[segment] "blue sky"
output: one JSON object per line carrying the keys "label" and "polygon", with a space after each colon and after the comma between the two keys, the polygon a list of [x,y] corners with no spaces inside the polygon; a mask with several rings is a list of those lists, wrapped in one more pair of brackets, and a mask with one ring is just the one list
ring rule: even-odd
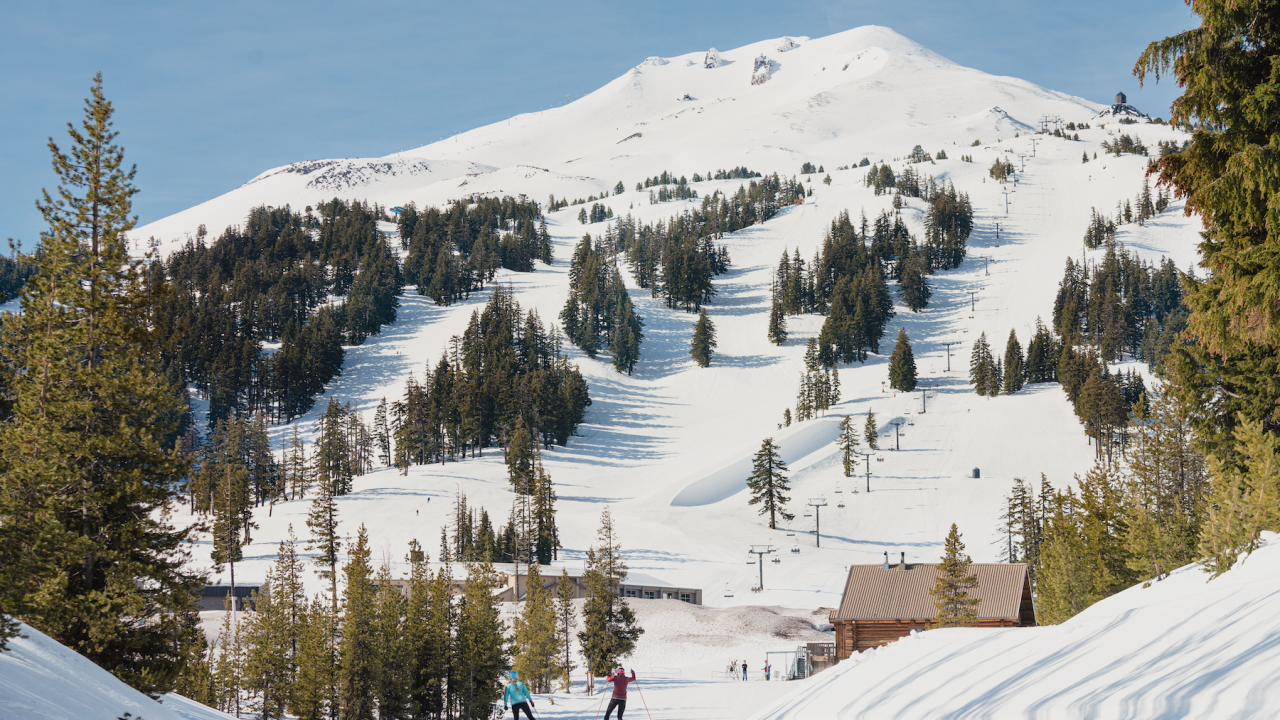
{"label": "blue sky", "polygon": [[589,93],[651,55],[669,56],[714,47],[724,49],[782,35],[817,37],[866,24],[886,25],[959,63],[997,74],[1012,75],[1101,103],[1122,90],[1146,113],[1165,116],[1178,89],[1167,82],[1141,90],[1130,69],[1147,42],[1197,25],[1196,20],[1179,0],[1047,3],[1027,0],[941,1],[779,0],[600,2],[301,2],[87,2],[43,0],[6,7],[0,41],[0,237],[22,238],[29,250],[42,227],[33,203],[41,188],[55,184],[45,143],[51,134],[61,143],[66,121],[77,120],[94,71],[102,70],[128,160],[138,165],[136,211],[146,223],[223,193],[270,167],[311,158],[381,155]]}

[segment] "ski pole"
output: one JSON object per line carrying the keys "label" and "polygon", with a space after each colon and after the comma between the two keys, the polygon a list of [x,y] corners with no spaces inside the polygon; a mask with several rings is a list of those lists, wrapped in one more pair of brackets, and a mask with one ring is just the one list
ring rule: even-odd
{"label": "ski pole", "polygon": [[598,720],[600,711],[603,705],[604,695],[602,691],[600,702],[597,709],[596,718]]}
{"label": "ski pole", "polygon": [[636,687],[637,693],[641,695],[642,703],[646,710],[649,720],[653,720],[651,714],[647,707],[647,703],[644,698],[642,691],[640,689],[638,681],[636,681]]}

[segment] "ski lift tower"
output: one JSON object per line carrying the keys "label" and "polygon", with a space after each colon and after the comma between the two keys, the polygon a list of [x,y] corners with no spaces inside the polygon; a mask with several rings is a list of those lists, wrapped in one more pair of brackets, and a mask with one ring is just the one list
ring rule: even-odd
{"label": "ski lift tower", "polygon": [[775,548],[769,544],[752,544],[749,553],[758,555],[759,563],[759,590],[763,591],[763,555],[775,552]]}
{"label": "ski lift tower", "polygon": [[827,505],[827,500],[824,498],[811,498],[807,505],[814,508],[815,520],[815,528],[816,546],[820,548],[820,508]]}
{"label": "ski lift tower", "polygon": [[[875,454],[874,452],[864,452],[855,449],[853,452],[863,456],[866,460],[866,492],[870,493],[869,477],[870,479],[871,474],[869,462],[871,456]],[[856,486],[854,491],[856,492]]]}
{"label": "ski lift tower", "polygon": [[890,422],[895,428],[895,451],[900,450],[900,435],[899,430],[904,421],[901,419],[896,419]]}

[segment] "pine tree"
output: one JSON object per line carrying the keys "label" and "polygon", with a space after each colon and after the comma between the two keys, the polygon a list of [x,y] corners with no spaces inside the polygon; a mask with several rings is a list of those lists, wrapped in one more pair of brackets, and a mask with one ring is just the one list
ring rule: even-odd
{"label": "pine tree", "polygon": [[856,469],[858,450],[858,435],[850,415],[845,415],[838,426],[837,446],[842,450],[842,469],[845,477],[852,477]]}
{"label": "pine tree", "polygon": [[535,444],[535,440],[521,419],[512,433],[505,451],[505,462],[507,467],[509,480],[513,489],[517,494],[526,495],[533,494],[534,465],[537,448]]}
{"label": "pine tree", "polygon": [[536,563],[549,564],[555,559],[559,542],[555,505],[556,495],[553,481],[539,458],[534,469],[532,508],[534,558]]}
{"label": "pine tree", "polygon": [[526,592],[521,612],[514,621],[515,669],[533,693],[551,693],[552,683],[561,673],[557,666],[561,651],[561,637],[558,631],[556,611],[551,590],[545,586],[540,573],[539,564],[529,565],[526,584]]}
{"label": "pine tree", "polygon": [[1204,568],[1216,576],[1228,571],[1240,556],[1249,554],[1258,547],[1260,532],[1280,529],[1280,441],[1275,434],[1265,433],[1262,422],[1239,417],[1237,427],[1238,439],[1236,447],[1238,463],[1229,464],[1214,456],[1209,459],[1212,477],[1209,508],[1200,543],[1201,554],[1209,556]]}
{"label": "pine tree", "polygon": [[255,596],[255,612],[247,615],[244,632],[245,645],[244,686],[255,698],[256,709],[263,718],[284,718],[294,692],[298,660],[297,656],[306,607],[302,576],[303,566],[295,547],[296,538],[290,525],[287,539],[279,544],[276,561],[268,572],[263,591]]}
{"label": "pine tree", "polygon": [[337,634],[336,614],[318,595],[307,609],[298,644],[298,671],[291,695],[290,706],[291,712],[300,720],[320,720],[336,716],[337,655],[334,640]]}
{"label": "pine tree", "polygon": [[499,683],[500,674],[508,665],[508,649],[498,603],[494,591],[497,583],[491,563],[487,559],[470,565],[467,582],[457,610],[456,645],[451,655],[451,674],[448,684],[448,690],[458,704],[457,717],[461,720],[488,720],[493,706],[502,695],[502,689]]}
{"label": "pine tree", "polygon": [[376,633],[376,607],[367,531],[362,523],[359,529],[347,563],[343,569],[346,581],[341,637],[339,675],[339,696],[341,707],[341,717],[345,720],[373,720],[376,680],[378,672],[379,650],[375,645]]}
{"label": "pine tree", "polygon": [[912,392],[916,388],[917,380],[917,371],[911,346],[904,328],[901,328],[889,364],[889,382],[891,388],[905,392]]}
{"label": "pine tree", "polygon": [[387,414],[388,408],[387,400],[383,396],[375,412],[372,432],[374,445],[378,452],[378,457],[383,466],[390,466],[392,462],[391,437]]}
{"label": "pine tree", "polygon": [[771,307],[768,329],[768,337],[771,342],[776,345],[785,345],[787,338],[786,319],[780,302],[775,298]]}
{"label": "pine tree", "polygon": [[759,515],[769,514],[769,529],[776,529],[776,520],[779,515],[786,521],[794,520],[794,515],[786,511],[786,505],[790,499],[784,494],[791,488],[785,472],[787,468],[771,438],[766,438],[753,458],[753,472],[747,479],[747,484],[752,493],[748,505],[761,505]]}
{"label": "pine tree", "polygon": [[575,667],[572,661],[572,633],[576,625],[573,604],[575,592],[573,583],[567,573],[567,569],[562,569],[562,574],[556,585],[555,611],[556,631],[559,636],[562,655],[559,662],[561,691],[567,693],[571,691],[570,675]]}
{"label": "pine tree", "polygon": [[602,512],[596,544],[587,551],[586,571],[583,580],[587,593],[582,612],[582,630],[578,634],[581,650],[593,675],[603,676],[616,666],[619,659],[631,654],[644,630],[638,625],[634,612],[617,593],[618,587],[627,577],[628,569],[623,559],[609,509],[606,507]]}
{"label": "pine tree", "polygon": [[131,259],[126,234],[137,223],[131,211],[134,169],[126,169],[99,73],[95,78],[80,128],[68,127],[72,147],[66,153],[50,139],[49,146],[60,185],[53,195],[46,191],[36,204],[48,225],[33,260],[39,270],[22,288],[20,313],[9,315],[3,324],[0,371],[11,413],[0,432],[0,615],[24,620],[145,693],[164,693],[173,687],[184,659],[176,652],[186,632],[185,614],[192,611],[204,578],[185,570],[195,527],[179,530],[170,525],[167,509],[186,472],[184,457],[169,450],[182,416],[181,395],[164,375],[159,336],[151,322],[164,303],[165,286],[148,284],[142,262]]}
{"label": "pine tree", "polygon": [[338,532],[338,511],[332,482],[321,482],[309,510],[307,525],[312,534],[307,549],[318,568],[318,574],[321,578],[330,580],[332,609],[335,614],[337,610],[337,566],[341,550],[342,539]]}
{"label": "pine tree", "polygon": [[375,611],[372,645],[376,660],[374,678],[375,695],[379,718],[398,718],[406,716],[411,706],[410,693],[410,676],[411,666],[405,621],[407,601],[406,597],[394,583],[390,563],[384,560],[376,576]]}
{"label": "pine tree", "polygon": [[690,355],[700,367],[708,367],[711,362],[713,352],[717,345],[714,326],[704,309],[700,313],[698,320],[696,321],[690,347]]}
{"label": "pine tree", "polygon": [[1015,393],[1022,389],[1024,383],[1025,369],[1025,362],[1021,346],[1016,335],[1016,331],[1011,330],[1006,349],[1003,367],[1003,393],[1008,394]]}
{"label": "pine tree", "polygon": [[866,419],[864,426],[864,438],[868,446],[872,450],[878,450],[879,427],[874,412],[869,410]]}
{"label": "pine tree", "polygon": [[216,708],[225,712],[239,715],[243,683],[244,654],[241,639],[241,625],[232,621],[231,599],[227,598],[224,602],[224,612],[221,630],[215,642],[215,649],[212,672],[214,683],[213,695],[216,702]]}
{"label": "pine tree", "polygon": [[933,623],[938,627],[960,627],[974,625],[978,620],[977,607],[979,600],[970,596],[968,590],[979,587],[977,577],[971,574],[970,568],[971,560],[966,554],[957,526],[953,523],[944,544],[944,556],[938,568],[937,580],[931,592],[937,612]]}

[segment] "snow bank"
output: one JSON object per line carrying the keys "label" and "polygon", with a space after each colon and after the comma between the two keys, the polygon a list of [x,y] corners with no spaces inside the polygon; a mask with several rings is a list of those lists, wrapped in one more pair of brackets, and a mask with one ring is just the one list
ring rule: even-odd
{"label": "snow bank", "polygon": [[127,712],[142,720],[220,720],[232,717],[182,697],[168,694],[158,702],[135,690],[89,660],[35,629],[23,624],[20,637],[10,641],[10,650],[0,654],[0,715],[9,720],[116,720]]}
{"label": "snow bank", "polygon": [[1238,718],[1273,716],[1280,700],[1280,616],[1273,611],[1280,596],[1280,544],[1271,533],[1268,544],[1223,577],[1212,580],[1194,564],[1149,587],[1136,586],[1094,606],[1060,626],[1026,629],[953,629],[926,632],[854,658],[803,683],[792,694],[753,716],[757,720],[806,720],[837,717],[920,718]]}

